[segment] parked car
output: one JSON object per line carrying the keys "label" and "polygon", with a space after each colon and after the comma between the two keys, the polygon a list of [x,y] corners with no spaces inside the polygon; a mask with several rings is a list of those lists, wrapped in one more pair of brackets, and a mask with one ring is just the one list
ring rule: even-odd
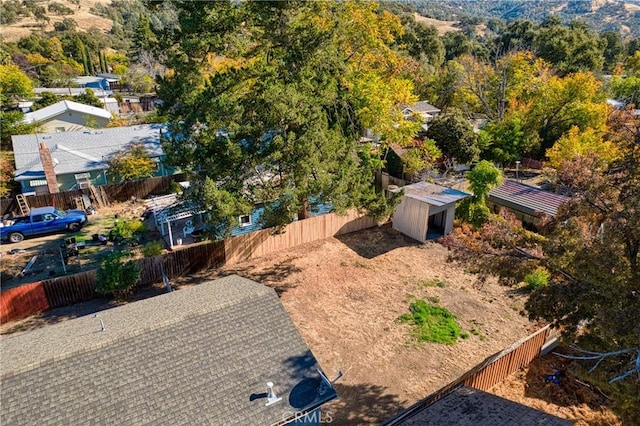
{"label": "parked car", "polygon": [[62,211],[51,206],[32,209],[29,216],[19,217],[11,219],[8,224],[3,223],[3,225],[0,229],[0,238],[12,242],[20,242],[26,237],[34,236],[62,231],[77,231],[88,222],[86,212],[79,210]]}

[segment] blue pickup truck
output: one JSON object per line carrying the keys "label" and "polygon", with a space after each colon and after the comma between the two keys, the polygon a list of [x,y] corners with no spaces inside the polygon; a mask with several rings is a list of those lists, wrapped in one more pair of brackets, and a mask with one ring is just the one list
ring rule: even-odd
{"label": "blue pickup truck", "polygon": [[11,224],[0,227],[0,238],[14,243],[22,241],[25,237],[34,236],[62,231],[76,231],[86,224],[88,220],[85,212],[80,210],[73,210],[63,211],[59,210],[54,207],[43,207],[32,209],[29,216],[14,218]]}

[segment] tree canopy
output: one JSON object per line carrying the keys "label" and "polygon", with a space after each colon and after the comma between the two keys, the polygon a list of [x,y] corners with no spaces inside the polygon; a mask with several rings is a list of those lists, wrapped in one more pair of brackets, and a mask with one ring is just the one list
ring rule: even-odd
{"label": "tree canopy", "polygon": [[[410,81],[402,75],[406,60],[391,49],[396,36],[403,31],[398,18],[385,11],[378,13],[375,3],[354,3],[218,2],[202,4],[177,3],[180,31],[160,34],[161,43],[169,48],[167,64],[173,74],[160,80],[159,90],[174,127],[165,144],[168,159],[192,174],[199,184],[194,186],[194,196],[206,206],[215,207],[220,199],[235,200],[232,205],[243,206],[263,203],[274,212],[265,216],[266,225],[288,223],[296,213],[299,218],[307,218],[314,203],[330,203],[337,212],[353,207],[367,207],[373,212],[384,213],[385,197],[372,189],[372,172],[382,165],[368,146],[358,142],[366,127],[383,137],[383,144],[410,142],[419,124],[402,119],[401,106],[415,102]],[[245,213],[237,210],[230,215]]]}

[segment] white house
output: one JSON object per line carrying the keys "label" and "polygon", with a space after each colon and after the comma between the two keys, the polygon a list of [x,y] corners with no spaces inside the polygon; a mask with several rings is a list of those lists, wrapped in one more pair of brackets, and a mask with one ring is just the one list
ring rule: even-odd
{"label": "white house", "polygon": [[39,127],[39,131],[45,133],[50,133],[87,130],[91,128],[105,128],[111,119],[111,113],[104,109],[91,106],[71,101],[65,100],[33,112],[25,114],[24,118],[24,122],[28,124],[35,124]]}

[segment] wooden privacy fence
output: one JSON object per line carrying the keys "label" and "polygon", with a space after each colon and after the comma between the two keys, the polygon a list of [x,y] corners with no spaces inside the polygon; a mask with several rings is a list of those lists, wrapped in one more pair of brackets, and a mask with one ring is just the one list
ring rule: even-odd
{"label": "wooden privacy fence", "polygon": [[462,385],[472,387],[480,390],[487,391],[496,384],[502,381],[514,372],[527,365],[540,355],[541,350],[551,335],[551,329],[549,325],[518,341],[509,347],[497,353],[490,356],[457,379],[443,387],[384,423],[384,426],[402,425],[406,419],[445,396],[454,389]]}
{"label": "wooden privacy fence", "polygon": [[[342,216],[332,213],[292,223],[282,229],[280,233],[274,234],[274,229],[267,229],[221,241],[188,246],[169,253],[137,261],[141,271],[140,287],[163,281],[162,269],[169,279],[228,264],[232,264],[262,256],[302,244],[375,226],[376,221],[368,217],[362,217],[356,211],[352,211]],[[0,292],[2,321],[18,319],[49,309],[71,305],[103,296],[96,292],[96,271],[94,270],[31,284]],[[31,291],[41,299],[23,296]]]}
{"label": "wooden privacy fence", "polygon": [[[115,184],[95,187],[99,192],[107,198],[106,202],[124,202],[129,200],[133,197],[138,198],[144,198],[150,195],[158,195],[165,194],[169,191],[174,178],[173,176],[162,176]],[[61,209],[76,209],[75,199],[84,195],[91,196],[89,189],[76,189],[78,190],[67,191],[54,194],[32,195],[26,197],[28,205],[33,208],[38,207],[42,207],[54,205]],[[18,208],[15,198],[4,198],[0,200],[0,216],[12,211],[16,211]]]}
{"label": "wooden privacy fence", "polygon": [[36,282],[28,284],[2,291],[0,299],[0,322],[5,322],[14,319],[21,318],[50,309],[50,307],[41,282]]}
{"label": "wooden privacy fence", "polygon": [[331,213],[291,223],[285,227],[278,233],[274,233],[274,229],[266,229],[235,237],[225,240],[225,264],[233,264],[259,257],[278,251],[291,248],[299,245],[375,226],[378,222],[367,216],[363,216],[353,209],[345,215],[339,215],[335,213]]}

